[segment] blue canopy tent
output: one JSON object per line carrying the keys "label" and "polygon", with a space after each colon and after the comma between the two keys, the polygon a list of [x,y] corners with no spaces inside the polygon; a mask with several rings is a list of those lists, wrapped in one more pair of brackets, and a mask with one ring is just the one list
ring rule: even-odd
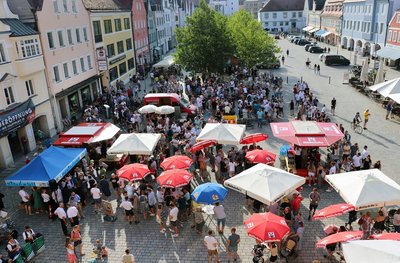
{"label": "blue canopy tent", "polygon": [[5,180],[7,186],[26,186],[49,187],[49,180],[53,179],[58,182],[65,175],[85,156],[87,152],[85,148],[66,148],[51,146],[30,162]]}
{"label": "blue canopy tent", "polygon": [[316,36],[321,36],[328,31],[321,29],[313,34]]}

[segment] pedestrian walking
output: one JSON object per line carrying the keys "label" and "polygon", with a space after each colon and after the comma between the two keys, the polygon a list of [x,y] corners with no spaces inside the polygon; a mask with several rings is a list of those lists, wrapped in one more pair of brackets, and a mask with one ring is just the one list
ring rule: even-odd
{"label": "pedestrian walking", "polygon": [[[172,235],[174,237],[178,237],[179,236],[179,232],[178,219],[179,210],[176,206],[174,202],[171,202],[170,206],[170,210],[169,215],[170,226],[169,230],[173,233],[176,233]],[[173,228],[173,229],[171,228],[172,226]]]}
{"label": "pedestrian walking", "polygon": [[68,262],[71,263],[77,263],[78,261],[77,257],[76,257],[74,245],[72,240],[68,237],[67,236],[65,243],[66,250],[67,254]]}
{"label": "pedestrian walking", "polygon": [[262,126],[263,116],[263,112],[261,108],[261,106],[257,112],[258,127],[261,128]]}
{"label": "pedestrian walking", "polygon": [[160,228],[160,233],[164,233],[163,234],[167,231],[166,230],[164,226],[164,224],[165,216],[163,206],[162,204],[158,204],[158,207],[156,215],[156,222],[159,224]]}
{"label": "pedestrian walking", "polygon": [[104,175],[102,175],[99,184],[101,193],[103,193],[103,195],[102,195],[106,200],[111,196],[110,185],[109,181],[107,180],[106,179]]}
{"label": "pedestrian walking", "polygon": [[92,188],[91,188],[90,192],[94,201],[94,212],[97,213],[100,211],[101,207],[101,196],[102,194],[100,190],[97,185],[97,183],[96,182]]}
{"label": "pedestrian walking", "polygon": [[364,112],[364,122],[363,129],[367,130],[366,129],[368,128],[366,127],[369,120],[369,116],[371,115],[369,111],[369,109],[366,109]]}
{"label": "pedestrian walking", "polygon": [[77,226],[79,227],[80,214],[79,213],[78,209],[73,205],[69,202],[67,205],[67,217],[68,217],[70,221],[71,227]]}
{"label": "pedestrian walking", "polygon": [[129,249],[127,249],[126,248],[125,253],[122,257],[122,258],[121,262],[124,263],[136,263],[134,256],[131,254]]}
{"label": "pedestrian walking", "polygon": [[317,68],[317,74],[320,75],[320,65],[318,63]]}
{"label": "pedestrian walking", "polygon": [[314,64],[314,74],[318,73],[317,72],[317,64]]}
{"label": "pedestrian walking", "polygon": [[289,52],[288,48],[286,52],[287,56],[289,56]]}
{"label": "pedestrian walking", "polygon": [[19,192],[19,196],[21,197],[22,203],[25,209],[25,213],[31,215],[32,211],[32,207],[30,195],[25,191],[25,187],[23,186],[21,186]]}
{"label": "pedestrian walking", "polygon": [[237,254],[238,248],[238,246],[240,242],[240,237],[237,233],[236,235],[236,228],[231,228],[231,234],[228,238],[226,245],[227,257],[228,263],[232,262],[231,261],[232,255],[234,261],[237,261],[238,257],[238,252]]}
{"label": "pedestrian walking", "polygon": [[204,227],[205,222],[203,214],[202,209],[200,206],[196,207],[196,208],[194,212],[194,221],[197,234],[201,234],[203,230],[203,225]]}
{"label": "pedestrian walking", "polygon": [[226,222],[226,214],[223,206],[218,203],[220,202],[216,202],[214,208],[213,207],[214,213],[217,219],[217,224],[216,229],[219,234],[223,234],[223,232]]}
{"label": "pedestrian walking", "polygon": [[83,247],[81,234],[79,230],[79,226],[77,225],[75,226],[74,226],[71,232],[71,234],[70,238],[74,243],[74,248],[78,247],[79,248],[80,256],[84,256],[86,254],[84,253],[83,252]]}
{"label": "pedestrian walking", "polygon": [[209,263],[212,263],[214,257],[215,257],[215,261],[216,263],[219,262],[218,256],[218,252],[217,248],[218,242],[216,238],[212,235],[214,231],[210,230],[209,229],[208,234],[204,239],[204,243],[207,248],[208,252]]}
{"label": "pedestrian walking", "polygon": [[336,100],[334,96],[333,99],[331,101],[331,113],[334,117],[335,113],[336,105]]}
{"label": "pedestrian walking", "polygon": [[386,106],[386,117],[385,117],[387,121],[390,118],[392,118],[392,111],[393,109],[394,101],[391,100],[391,102],[390,100]]}
{"label": "pedestrian walking", "polygon": [[123,208],[125,213],[125,218],[131,225],[134,220],[136,225],[139,222],[135,220],[135,217],[133,208],[134,208],[132,204],[129,200],[128,196],[126,196],[124,200],[121,203],[119,207]]}
{"label": "pedestrian walking", "polygon": [[315,214],[316,210],[321,199],[320,195],[317,188],[314,188],[312,192],[310,193],[309,198],[310,199],[309,212],[308,221],[310,221],[312,216]]}
{"label": "pedestrian walking", "polygon": [[281,59],[282,61],[282,65],[284,65],[285,60],[285,56],[283,54]]}
{"label": "pedestrian walking", "polygon": [[64,236],[69,237],[67,225],[67,215],[64,209],[64,205],[63,203],[59,203],[59,207],[54,211],[54,214],[57,215],[61,224],[62,229],[64,234]]}

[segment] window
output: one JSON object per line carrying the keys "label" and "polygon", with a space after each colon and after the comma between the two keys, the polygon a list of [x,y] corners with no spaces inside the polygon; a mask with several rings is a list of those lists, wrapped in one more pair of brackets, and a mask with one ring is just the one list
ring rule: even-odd
{"label": "window", "polygon": [[285,26],[288,26],[289,24],[289,22],[287,20],[285,23]]}
{"label": "window", "polygon": [[57,32],[59,44],[60,47],[64,47],[65,46],[63,36],[63,32],[64,31],[61,30],[57,31]]}
{"label": "window", "polygon": [[388,41],[391,41],[392,37],[392,30],[389,30]]}
{"label": "window", "polygon": [[76,0],[72,0],[71,2],[72,6],[72,11],[73,13],[77,13],[77,11]]}
{"label": "window", "polygon": [[25,58],[39,55],[40,53],[38,41],[37,39],[28,39],[30,40],[26,40],[20,41],[20,46],[22,53],[22,57]]}
{"label": "window", "polygon": [[380,23],[380,33],[378,34],[382,34],[383,32],[383,23]]}
{"label": "window", "polygon": [[58,0],[53,0],[53,8],[55,13],[60,13],[58,4]]}
{"label": "window", "polygon": [[298,17],[301,18],[302,16],[302,12],[298,12]]}
{"label": "window", "polygon": [[104,20],[104,29],[106,34],[111,33],[112,33],[112,27],[111,20]]}
{"label": "window", "polygon": [[123,41],[119,41],[118,40],[117,45],[118,54],[120,54],[124,52],[124,46]]}
{"label": "window", "polygon": [[32,96],[33,94],[34,96],[33,83],[32,85],[32,80],[27,80],[26,82],[25,80],[26,89],[28,97]]}
{"label": "window", "polygon": [[110,81],[112,81],[118,78],[118,71],[117,67],[114,67],[109,70]]}
{"label": "window", "polygon": [[68,63],[64,63],[63,66],[64,73],[65,79],[66,79],[70,78],[68,66]]}
{"label": "window", "polygon": [[80,59],[81,71],[84,72],[86,71],[84,59],[82,56]]}
{"label": "window", "polygon": [[292,12],[292,18],[296,18],[296,12]]}
{"label": "window", "polygon": [[88,54],[87,59],[88,68],[90,69],[94,68],[92,66],[91,56],[89,55]]}
{"label": "window", "polygon": [[77,65],[76,60],[72,60],[72,65],[73,73],[74,75],[78,75]]}
{"label": "window", "polygon": [[120,31],[122,30],[121,22],[121,19],[114,19],[114,24],[116,33],[118,31]]}
{"label": "window", "polygon": [[124,63],[123,61],[120,65],[119,63],[119,72],[120,76],[124,75],[127,71],[126,64],[125,60]]}
{"label": "window", "polygon": [[84,41],[87,42],[89,41],[88,36],[87,29],[85,26],[83,29],[83,33]]}
{"label": "window", "polygon": [[273,13],[273,19],[276,19],[277,17],[277,13]]}
{"label": "window", "polygon": [[94,37],[96,43],[102,42],[102,32],[101,28],[100,21],[93,21],[93,25]]}
{"label": "window", "polygon": [[67,13],[69,12],[68,7],[68,5],[67,0],[63,0],[63,4],[64,12]]}
{"label": "window", "polygon": [[0,63],[6,62],[7,60],[5,54],[4,47],[2,43],[0,43]]}
{"label": "window", "polygon": [[398,15],[397,16],[397,23],[400,23],[400,14]]}
{"label": "window", "polygon": [[54,49],[55,48],[53,36],[53,32],[48,32],[47,34],[48,44],[50,49]]}
{"label": "window", "polygon": [[397,31],[393,31],[392,41],[395,42],[397,41]]}
{"label": "window", "polygon": [[130,23],[130,19],[128,18],[124,18],[124,28],[125,30],[129,30],[131,28]]}
{"label": "window", "polygon": [[127,61],[128,65],[128,70],[130,70],[134,68],[135,66],[134,62],[134,58],[132,58]]}
{"label": "window", "polygon": [[77,43],[81,43],[80,30],[81,29],[77,28],[75,30],[76,35],[76,39]]}
{"label": "window", "polygon": [[69,45],[73,45],[74,43],[73,44],[72,30],[71,29],[67,29],[67,33],[68,43]]}
{"label": "window", "polygon": [[4,94],[6,99],[7,105],[9,105],[15,103],[15,100],[13,92],[12,87],[6,87],[8,88],[4,88]]}
{"label": "window", "polygon": [[107,56],[110,58],[116,55],[115,54],[114,44],[110,44],[108,45],[107,46]]}
{"label": "window", "polygon": [[278,22],[273,22],[273,26],[276,27],[277,23]]}
{"label": "window", "polygon": [[126,48],[127,50],[131,50],[132,48],[132,40],[130,39],[126,39]]}
{"label": "window", "polygon": [[61,81],[60,76],[59,70],[58,66],[53,66],[53,74],[54,80],[55,82],[59,82]]}
{"label": "window", "polygon": [[399,32],[397,42],[400,43],[400,34]]}
{"label": "window", "polygon": [[287,12],[284,12],[283,14],[283,18],[287,18]]}

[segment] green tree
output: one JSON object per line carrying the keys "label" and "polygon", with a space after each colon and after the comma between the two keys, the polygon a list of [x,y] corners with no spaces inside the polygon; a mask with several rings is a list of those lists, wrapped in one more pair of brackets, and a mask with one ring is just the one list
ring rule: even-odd
{"label": "green tree", "polygon": [[177,63],[181,65],[185,68],[195,73],[220,72],[223,70],[225,64],[231,56],[233,51],[230,38],[230,35],[227,30],[227,18],[215,11],[211,9],[205,1],[201,0],[200,4],[191,17],[187,17],[185,23],[185,27],[177,29],[176,35],[178,44],[175,57]]}
{"label": "green tree", "polygon": [[251,14],[244,10],[237,12],[228,18],[227,28],[230,33],[234,48],[234,54],[239,59],[239,63],[248,67],[252,67],[261,62],[265,63],[274,60],[274,53],[279,52],[279,49],[276,45],[276,40],[272,37],[264,30],[259,22],[253,18]]}

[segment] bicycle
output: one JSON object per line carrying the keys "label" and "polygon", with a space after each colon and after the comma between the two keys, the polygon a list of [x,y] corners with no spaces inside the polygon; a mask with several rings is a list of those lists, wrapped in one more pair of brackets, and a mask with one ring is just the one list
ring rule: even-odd
{"label": "bicycle", "polygon": [[361,134],[362,134],[364,129],[363,128],[360,124],[361,123],[355,122],[357,123],[352,123],[352,128],[356,133]]}

